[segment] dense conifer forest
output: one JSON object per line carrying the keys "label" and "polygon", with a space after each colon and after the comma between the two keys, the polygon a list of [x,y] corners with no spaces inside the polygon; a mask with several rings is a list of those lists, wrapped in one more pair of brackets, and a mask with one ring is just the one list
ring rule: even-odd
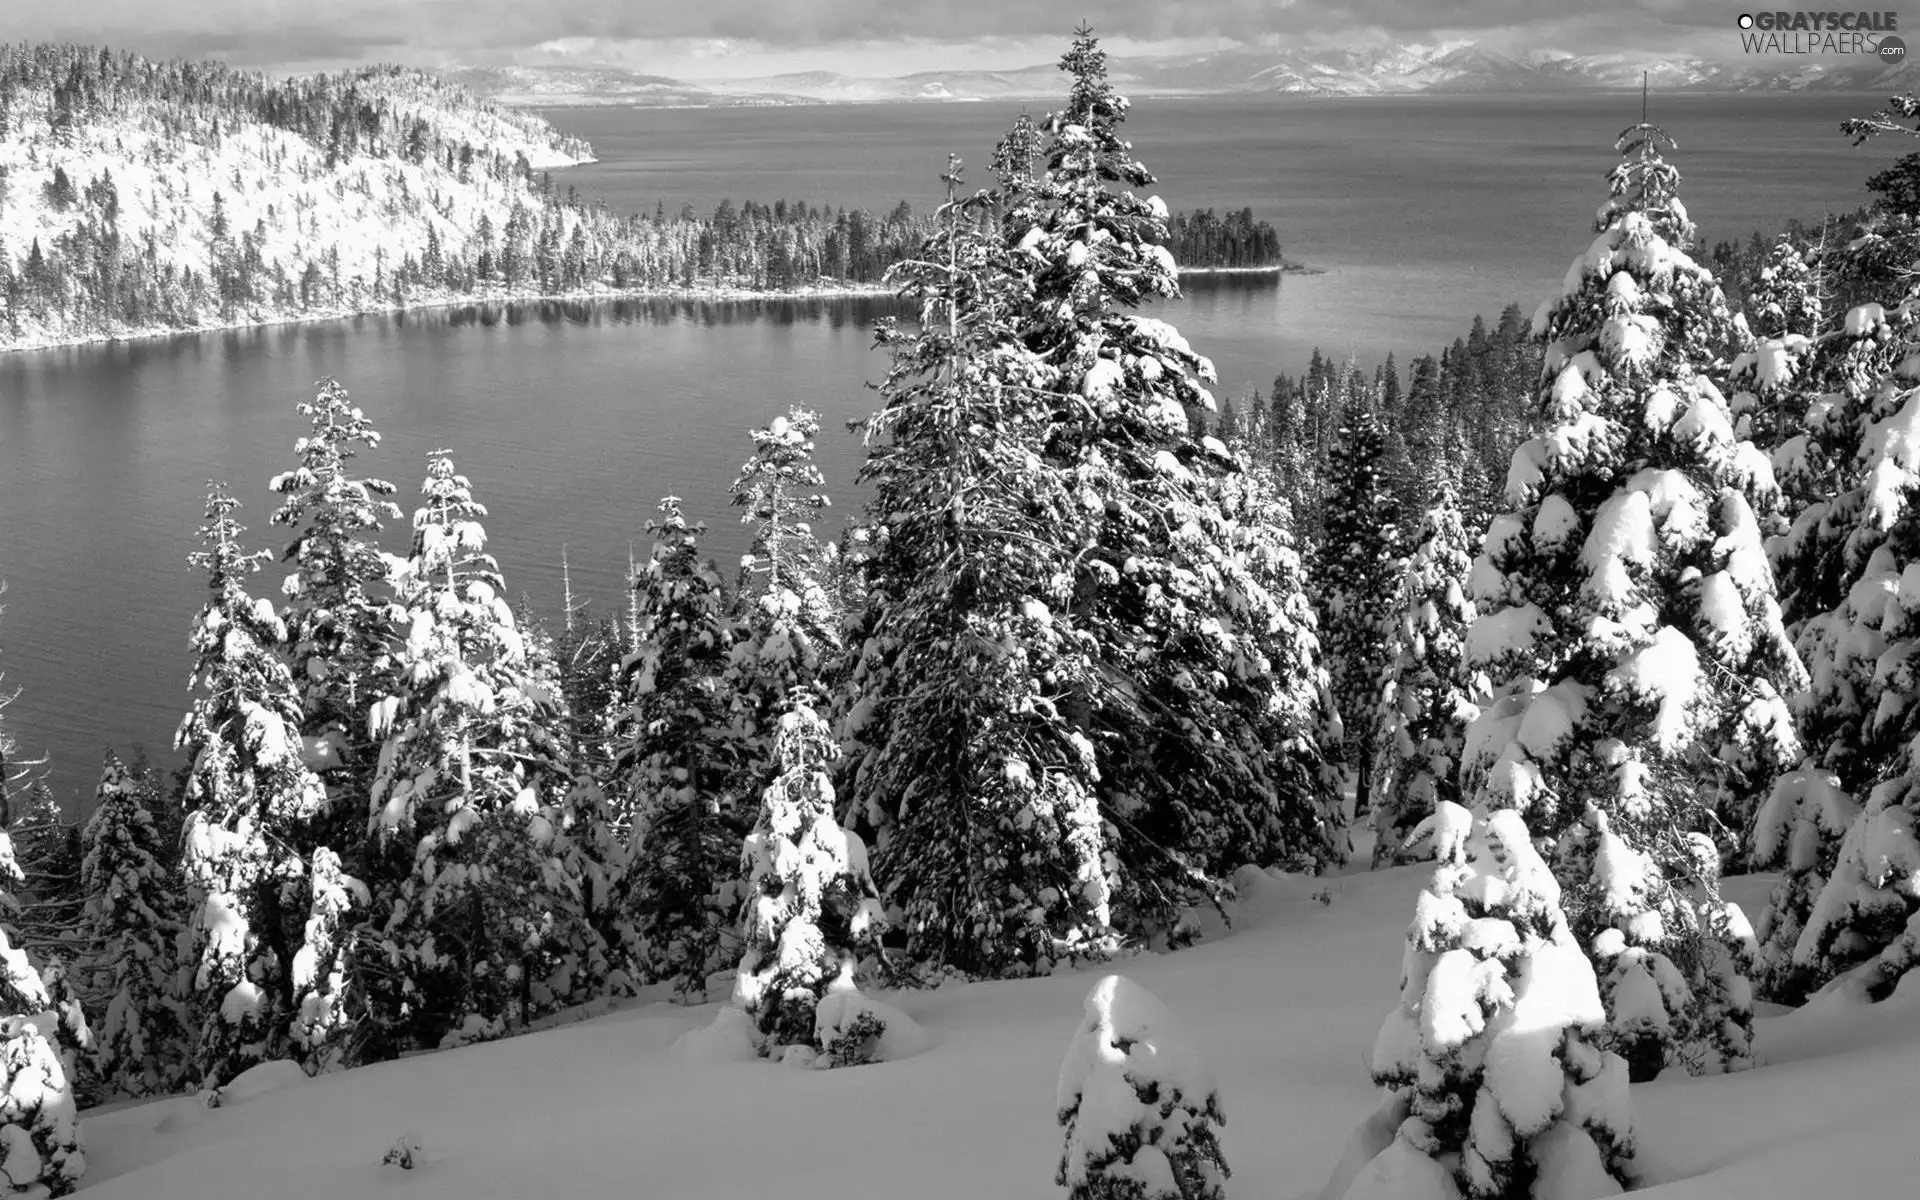
{"label": "dense conifer forest", "polygon": [[[438,254],[377,259],[382,287],[427,270],[494,279],[769,271],[773,246],[797,277],[868,271],[903,302],[875,331],[886,372],[862,436],[870,501],[833,537],[815,412],[775,410],[744,439],[731,497],[754,541],[739,571],[719,567],[675,496],[660,497],[622,612],[530,619],[488,548],[487,480],[468,478],[450,450],[401,464],[341,380],[299,399],[286,459],[247,486],[209,482],[194,568],[208,585],[187,632],[193,683],[175,778],[109,752],[85,824],[71,824],[0,725],[5,1015],[4,1052],[46,1084],[8,1086],[8,1178],[59,1196],[82,1175],[74,1103],[222,1088],[263,1062],[319,1073],[509,1036],[649,987],[728,1001],[719,1024],[760,1056],[826,1068],[873,1062],[912,1021],[876,991],[1029,976],[1189,945],[1250,880],[1339,870],[1370,829],[1371,865],[1436,860],[1409,927],[1398,999],[1367,1062],[1391,1132],[1376,1152],[1435,1196],[1534,1197],[1538,1178],[1596,1198],[1636,1179],[1627,1083],[1753,1067],[1756,999],[1792,1005],[1836,981],[1881,1001],[1920,960],[1920,771],[1912,611],[1920,611],[1920,306],[1908,300],[1920,234],[1896,172],[1869,210],[1698,257],[1667,135],[1645,121],[1623,132],[1591,240],[1531,319],[1514,305],[1405,367],[1314,359],[1267,394],[1217,399],[1213,363],[1143,302],[1177,295],[1179,247],[1231,267],[1279,254],[1251,213],[1174,218],[1121,133],[1129,110],[1087,29],[1060,61],[1068,91],[1056,112],[1014,123],[983,166],[950,161],[938,207],[880,223],[791,204],[621,220],[554,194],[529,159],[455,140],[456,121],[561,157],[582,146],[391,72],[290,83],[58,48],[0,51],[0,113],[61,138],[126,139],[142,156],[251,138],[317,197],[379,173],[422,205],[404,213]],[[1119,1063],[1171,1025],[1157,999],[1114,978],[1096,986],[1060,1081],[1061,1185],[1083,1198],[1224,1196],[1218,1098],[1187,1048]],[[89,277],[178,307],[198,295],[154,241],[115,249],[110,185],[60,199],[108,222],[55,254],[146,266]],[[443,206],[512,203],[498,230],[442,243]],[[1723,871],[1784,872],[1757,921],[1722,894]],[[1113,1130],[1107,1071],[1149,1107]],[[243,216],[222,199],[213,243],[252,245]],[[430,161],[472,189],[453,201],[411,173]],[[1879,123],[1910,131],[1920,107],[1905,97]],[[272,272],[220,284],[231,304]]]}

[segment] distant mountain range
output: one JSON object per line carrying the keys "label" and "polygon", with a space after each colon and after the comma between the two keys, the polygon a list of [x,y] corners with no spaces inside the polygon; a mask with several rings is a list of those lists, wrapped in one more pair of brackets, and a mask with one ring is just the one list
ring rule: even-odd
{"label": "distant mountain range", "polygon": [[[1114,58],[1109,73],[1117,88],[1132,96],[1277,95],[1357,96],[1426,93],[1561,93],[1638,88],[1643,70],[1662,92],[1836,91],[1896,91],[1914,86],[1914,77],[1902,66],[1885,66],[1871,58],[1754,56],[1730,60],[1614,53],[1579,55],[1545,52],[1512,58],[1467,43],[1365,51],[1332,49],[1232,50],[1174,56]],[[1015,70],[926,72],[890,78],[859,78],[828,72],[806,72],[734,80],[693,82],[610,67],[549,65],[457,69],[443,73],[481,95],[516,105],[730,106],[1028,99],[1054,96],[1060,88],[1058,69],[1048,63]]]}

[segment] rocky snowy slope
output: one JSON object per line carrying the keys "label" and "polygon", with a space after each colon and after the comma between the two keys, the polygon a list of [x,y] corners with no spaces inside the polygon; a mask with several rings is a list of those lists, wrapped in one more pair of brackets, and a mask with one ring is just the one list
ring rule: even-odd
{"label": "rocky snowy slope", "polygon": [[[717,1008],[646,1003],[527,1036],[308,1080],[292,1068],[269,1066],[236,1083],[219,1109],[186,1097],[84,1114],[91,1167],[83,1190],[101,1200],[321,1200],[378,1195],[420,1200],[610,1197],[961,1200],[1065,1195],[1052,1182],[1061,1147],[1054,1114],[1055,1077],[1095,971],[1028,981],[958,985],[889,997],[924,1026],[932,1044],[906,1060],[837,1071],[796,1070],[689,1049],[682,1037],[711,1025]],[[1363,1064],[1382,1017],[1394,1003],[1403,934],[1428,867],[1328,879],[1253,875],[1238,927],[1186,952],[1135,957],[1113,966],[1158,995],[1187,1026],[1219,1078],[1231,1197],[1310,1200],[1326,1185],[1351,1135],[1378,1103]],[[1920,1099],[1920,984],[1874,1007],[1837,997],[1758,1022],[1763,1067],[1730,1077],[1668,1078],[1633,1088],[1633,1118],[1647,1197],[1800,1200],[1813,1195],[1892,1195],[1912,1185],[1910,1116]],[[419,1147],[412,1170],[381,1165],[382,1156],[408,1133]],[[1730,894],[1757,909],[1770,880],[1730,880]]]}

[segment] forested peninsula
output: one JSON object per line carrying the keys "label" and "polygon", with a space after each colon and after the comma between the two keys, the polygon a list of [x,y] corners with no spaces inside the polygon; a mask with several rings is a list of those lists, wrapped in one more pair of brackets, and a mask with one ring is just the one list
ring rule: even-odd
{"label": "forested peninsula", "polygon": [[[492,104],[418,70],[384,66],[280,81],[212,63],[164,62],[79,45],[0,46],[0,350],[479,301],[605,295],[794,293],[883,289],[883,275],[929,235],[934,215],[902,202],[886,214],[785,200],[723,202],[708,215],[658,201],[651,213],[619,214],[553,181],[552,170],[593,161],[592,147],[534,115]],[[1244,211],[1177,213],[1168,225],[1168,249],[1188,269],[1279,270],[1284,262],[1277,232]]]}

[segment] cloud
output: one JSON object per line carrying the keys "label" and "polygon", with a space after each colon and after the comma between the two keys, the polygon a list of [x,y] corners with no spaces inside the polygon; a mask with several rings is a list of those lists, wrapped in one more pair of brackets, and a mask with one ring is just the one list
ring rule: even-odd
{"label": "cloud", "polygon": [[1083,18],[1092,18],[1102,39],[1129,43],[1226,38],[1252,44],[1302,40],[1327,43],[1499,34],[1502,41],[1579,29],[1580,36],[1641,42],[1732,24],[1720,7],[1670,0],[1109,0],[1095,6],[1080,0],[744,0],[383,0],[89,0],[59,5],[37,0],[0,0],[0,25],[12,38],[94,41],[164,55],[211,54],[244,65],[323,59],[390,59],[408,62],[507,60],[544,44],[614,44],[636,40],[671,45],[742,43],[790,48],[895,42],[966,43],[995,38],[1004,46],[1059,45]]}

